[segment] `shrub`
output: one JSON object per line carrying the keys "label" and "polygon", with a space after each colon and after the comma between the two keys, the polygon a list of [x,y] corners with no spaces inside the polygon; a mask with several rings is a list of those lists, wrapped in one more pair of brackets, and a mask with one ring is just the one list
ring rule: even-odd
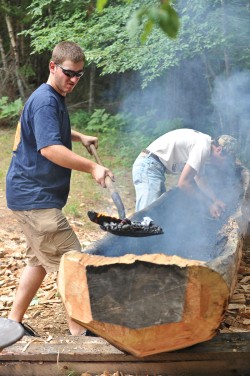
{"label": "shrub", "polygon": [[71,113],[70,112],[70,116],[72,128],[76,128],[80,130],[82,129],[86,129],[86,127],[90,119],[91,115],[91,114],[83,110],[78,110]]}
{"label": "shrub", "polygon": [[14,124],[17,120],[17,119],[20,115],[23,107],[23,104],[21,98],[19,98],[16,100],[12,102],[10,102],[8,97],[5,96],[0,98],[0,121],[3,120],[1,123],[6,123],[6,120],[10,120],[10,124]]}
{"label": "shrub", "polygon": [[125,124],[125,120],[121,114],[112,115],[107,113],[104,109],[96,109],[93,114],[92,114],[87,126],[85,129],[89,132],[93,132],[107,134],[107,133],[111,134],[117,132],[117,131],[121,131]]}

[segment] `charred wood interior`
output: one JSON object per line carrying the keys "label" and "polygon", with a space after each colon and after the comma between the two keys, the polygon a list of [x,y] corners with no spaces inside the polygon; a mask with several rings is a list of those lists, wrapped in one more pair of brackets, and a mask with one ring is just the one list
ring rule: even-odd
{"label": "charred wood interior", "polygon": [[236,170],[225,173],[211,168],[207,168],[206,174],[218,197],[226,203],[226,210],[219,219],[214,219],[210,216],[206,202],[202,203],[196,199],[192,198],[179,189],[174,188],[161,196],[158,200],[146,208],[134,214],[130,219],[133,221],[142,221],[145,216],[151,217],[155,224],[163,229],[163,234],[146,238],[126,237],[122,238],[112,234],[108,234],[101,240],[96,242],[86,250],[88,253],[112,257],[121,256],[127,254],[134,254],[139,255],[146,254],[163,253],[169,255],[177,255],[184,258],[201,260],[202,261],[209,261],[219,256],[223,249],[223,245],[227,242],[225,238],[218,236],[218,232],[227,221],[230,215],[234,213],[244,192],[241,179],[241,168],[239,165]]}

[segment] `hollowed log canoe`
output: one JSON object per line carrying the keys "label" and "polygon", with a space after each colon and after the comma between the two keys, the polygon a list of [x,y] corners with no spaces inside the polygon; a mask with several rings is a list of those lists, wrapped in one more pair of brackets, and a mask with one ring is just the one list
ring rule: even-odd
{"label": "hollowed log canoe", "polygon": [[141,220],[145,215],[152,218],[164,229],[164,234],[145,238],[137,238],[121,237],[110,234],[105,235],[100,241],[95,242],[83,253],[71,251],[63,256],[59,272],[59,291],[70,317],[75,321],[120,349],[139,357],[180,349],[211,339],[218,330],[237,280],[237,272],[241,258],[243,238],[248,228],[249,208],[248,204],[249,188],[249,174],[246,169],[239,167],[233,176],[220,176],[223,183],[223,190],[217,178],[214,188],[227,204],[227,211],[220,219],[214,220],[210,218],[207,208],[177,189],[170,190],[147,208],[133,215],[132,220]]}

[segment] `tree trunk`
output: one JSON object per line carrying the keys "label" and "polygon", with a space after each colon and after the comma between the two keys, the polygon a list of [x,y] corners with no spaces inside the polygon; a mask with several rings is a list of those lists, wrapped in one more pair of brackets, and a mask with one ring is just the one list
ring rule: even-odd
{"label": "tree trunk", "polygon": [[[23,57],[24,58],[28,56],[25,56],[25,40],[23,35],[17,35],[17,44],[19,47],[19,56],[21,60],[22,61],[23,61]],[[24,25],[22,24],[20,25],[18,25],[18,30],[17,32],[19,33],[24,31]]]}
{"label": "tree trunk", "polygon": [[7,62],[6,55],[4,50],[2,37],[0,35],[0,50],[1,58],[4,70],[5,69],[7,69]]}
{"label": "tree trunk", "polygon": [[[209,87],[210,95],[212,95],[213,90],[213,86],[212,82],[214,82],[216,78],[216,74],[213,69],[205,53],[202,55],[202,59],[206,70],[206,74],[208,86]],[[218,115],[219,121],[219,134],[222,134],[223,132],[224,127],[223,116],[222,114],[219,106],[218,105],[215,109]],[[210,78],[211,76],[211,80]]]}
{"label": "tree trunk", "polygon": [[[227,125],[227,129],[226,126],[222,133],[226,133],[234,135],[235,133],[233,124],[234,124],[232,117],[231,107],[230,109],[228,104],[224,110],[225,112],[225,117]],[[228,21],[226,17],[225,4],[224,0],[221,0],[222,16],[222,26],[224,37],[226,38],[228,33],[227,32],[227,25]],[[224,49],[224,57],[225,73],[226,77],[229,77],[230,73],[230,65],[228,52],[226,46]],[[228,87],[229,92],[231,91],[231,87]]]}
{"label": "tree trunk", "polygon": [[6,13],[5,18],[5,19],[11,44],[14,54],[15,74],[17,80],[17,84],[19,92],[20,95],[23,100],[25,97],[23,86],[19,73],[19,55],[16,43],[15,36],[12,25],[10,17]]}
{"label": "tree trunk", "polygon": [[89,99],[88,108],[88,112],[92,112],[94,107],[94,87],[96,71],[96,67],[94,63],[92,63],[90,67],[90,76],[89,93]]}

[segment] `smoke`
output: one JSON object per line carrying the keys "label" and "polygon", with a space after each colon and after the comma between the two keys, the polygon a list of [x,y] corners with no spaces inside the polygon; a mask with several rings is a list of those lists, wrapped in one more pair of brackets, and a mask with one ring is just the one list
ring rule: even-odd
{"label": "smoke", "polygon": [[[148,114],[150,118],[150,123],[146,133],[150,134],[158,122],[162,121],[163,125],[161,130],[163,134],[168,131],[167,125],[168,121],[172,121],[178,119],[184,127],[193,128],[200,130],[207,130],[208,118],[212,110],[211,105],[207,100],[209,94],[209,90],[206,79],[204,76],[204,67],[201,59],[198,57],[182,63],[180,67],[171,68],[170,72],[155,80],[148,85],[143,91],[139,85],[132,91],[128,92],[119,111],[127,113],[128,112],[133,114],[133,118]],[[135,123],[131,123],[131,129],[133,129]]]}
{"label": "smoke", "polygon": [[250,151],[249,147],[250,137],[250,105],[249,107],[250,99],[250,70],[244,71],[231,73],[233,74],[228,77],[220,76],[215,79],[214,86],[214,90],[212,96],[212,102],[215,109],[215,114],[219,117],[221,133],[229,133],[238,139],[240,154],[244,161],[248,161],[250,157]]}
{"label": "smoke", "polygon": [[[143,217],[148,216],[154,220],[163,230],[163,234],[144,237],[124,236],[120,236],[109,234],[100,240],[94,243],[88,248],[87,252],[98,255],[102,255],[110,257],[121,256],[127,254],[134,254],[138,255],[159,253],[157,254],[177,255],[184,258],[209,261],[219,256],[222,250],[221,245],[222,239],[216,235],[226,221],[230,213],[228,210],[220,219],[214,220],[210,217],[205,202],[203,206],[194,198],[192,198],[177,188],[171,190],[164,194],[157,200],[146,208],[138,212],[132,216],[132,220],[137,220],[141,221]],[[233,195],[230,198],[236,207],[239,198],[233,184],[226,188],[232,188]]]}
{"label": "smoke", "polygon": [[[168,132],[168,121],[179,119],[182,126],[196,129],[212,135],[228,133],[239,138],[241,147],[246,151],[246,142],[244,142],[248,127],[249,111],[247,107],[247,100],[249,104],[249,71],[242,72],[243,67],[247,65],[250,33],[249,22],[249,5],[246,1],[238,2],[202,2],[180,1],[178,5],[178,11],[182,18],[182,29],[179,40],[165,44],[161,41],[153,38],[148,50],[152,54],[156,54],[156,59],[149,58],[149,67],[145,66],[144,70],[153,73],[158,72],[160,77],[149,82],[146,88],[142,89],[142,77],[133,73],[131,80],[125,79],[121,86],[123,101],[119,111],[132,114],[133,120],[129,126],[133,132],[136,117],[146,115],[150,120],[148,126],[142,129],[152,136],[158,121],[162,121],[161,133]],[[164,52],[168,61],[168,51],[173,61],[181,61],[180,65],[166,69],[164,74]],[[161,48],[163,50],[162,54],[158,53]],[[153,67],[151,61],[155,63]]]}
{"label": "smoke", "polygon": [[[142,116],[149,119],[147,126],[142,129],[141,134],[154,137],[154,130],[158,122],[162,124],[161,134],[169,131],[168,122],[179,119],[183,127],[196,129],[215,137],[221,134],[229,134],[237,138],[243,160],[249,159],[249,150],[250,134],[249,130],[250,108],[250,71],[241,68],[247,63],[237,58],[237,54],[245,49],[237,46],[246,46],[246,54],[249,38],[244,40],[249,29],[249,22],[243,13],[244,6],[239,7],[231,5],[220,9],[218,4],[209,4],[206,10],[206,3],[202,1],[202,6],[204,19],[199,19],[192,14],[188,16],[192,22],[197,22],[197,30],[192,23],[188,37],[197,37],[191,33],[198,33],[202,44],[197,46],[197,56],[194,49],[192,58],[183,60],[180,65],[169,69],[165,74],[161,72],[160,77],[151,81],[145,89],[141,89],[141,78],[135,74],[131,81],[127,80],[122,82],[121,89],[124,98],[119,111],[132,114],[133,121],[129,125],[130,130],[134,130],[137,117]],[[160,252],[170,254],[178,254],[183,257],[198,258],[205,260],[218,256],[221,250],[217,245],[216,233],[227,221],[230,216],[235,213],[242,195],[242,184],[240,179],[241,169],[235,170],[231,168],[223,172],[209,166],[206,170],[209,179],[217,198],[225,202],[227,206],[225,212],[219,221],[213,221],[210,216],[207,207],[195,205],[196,210],[194,214],[194,203],[186,202],[185,211],[180,203],[180,197],[174,198],[170,195],[171,201],[167,196],[146,209],[146,213],[159,225],[164,228],[164,235],[157,238],[141,239],[123,239],[109,236],[100,244],[95,245],[93,252],[113,256],[129,253],[141,254],[146,253]],[[225,28],[218,37],[213,32],[213,21],[217,28],[224,29],[221,21],[227,19],[226,27],[230,31],[232,51],[228,51],[223,43]],[[201,39],[211,32],[210,40],[212,48],[206,50]],[[186,40],[187,45],[192,49],[192,40]],[[237,60],[241,66],[236,67]],[[228,60],[224,57],[227,53]]]}

